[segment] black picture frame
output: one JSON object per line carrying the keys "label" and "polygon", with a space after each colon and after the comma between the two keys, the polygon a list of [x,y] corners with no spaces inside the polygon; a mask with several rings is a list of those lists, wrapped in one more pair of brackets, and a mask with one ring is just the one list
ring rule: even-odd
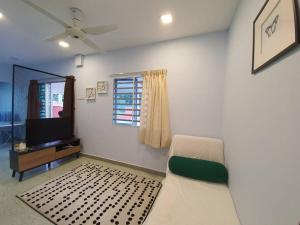
{"label": "black picture frame", "polygon": [[283,50],[272,57],[264,63],[258,67],[256,68],[254,68],[255,52],[255,38],[256,34],[255,33],[255,28],[256,22],[270,1],[271,0],[266,0],[266,1],[256,17],[253,22],[253,40],[252,59],[252,74],[256,74],[259,71],[272,63],[282,56],[295,47],[299,44],[299,32],[298,13],[298,2],[297,0],[293,0],[294,23],[295,31],[295,41],[289,45],[284,49]]}

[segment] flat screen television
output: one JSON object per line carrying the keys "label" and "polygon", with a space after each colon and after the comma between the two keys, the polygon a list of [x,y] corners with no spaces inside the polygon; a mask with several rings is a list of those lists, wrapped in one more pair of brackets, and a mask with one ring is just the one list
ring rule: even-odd
{"label": "flat screen television", "polygon": [[72,130],[72,123],[71,119],[67,118],[47,118],[45,119],[30,119],[26,120],[26,144],[30,147],[35,146],[49,142],[71,138],[73,137]]}

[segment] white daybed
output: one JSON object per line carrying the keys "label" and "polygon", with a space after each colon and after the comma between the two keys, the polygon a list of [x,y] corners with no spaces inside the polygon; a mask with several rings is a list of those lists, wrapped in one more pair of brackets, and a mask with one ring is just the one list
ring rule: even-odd
{"label": "white daybed", "polygon": [[[155,202],[153,207],[144,224],[145,225],[240,225],[231,196],[227,185],[205,182],[191,179],[176,175],[171,172],[167,169],[166,177],[163,182],[163,186]],[[180,135],[175,135],[170,150],[170,157],[173,155],[208,160],[218,162],[224,164],[223,148],[223,144],[222,140],[217,139],[196,137]]]}

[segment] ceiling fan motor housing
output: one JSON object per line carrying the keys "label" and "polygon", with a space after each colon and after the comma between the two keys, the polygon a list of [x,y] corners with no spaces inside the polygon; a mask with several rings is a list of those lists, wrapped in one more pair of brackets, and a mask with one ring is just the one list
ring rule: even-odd
{"label": "ceiling fan motor housing", "polygon": [[66,31],[71,37],[75,39],[79,39],[82,40],[86,38],[86,34],[82,31],[81,30],[80,28],[74,27],[69,27],[71,28],[67,28]]}

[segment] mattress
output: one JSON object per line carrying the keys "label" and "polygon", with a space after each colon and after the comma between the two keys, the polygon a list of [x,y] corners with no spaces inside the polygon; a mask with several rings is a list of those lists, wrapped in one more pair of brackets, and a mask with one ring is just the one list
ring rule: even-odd
{"label": "mattress", "polygon": [[235,209],[228,187],[223,184],[218,184],[199,181],[175,175],[171,173],[167,173],[167,176],[163,182],[163,186],[144,224],[145,225],[240,225]]}

